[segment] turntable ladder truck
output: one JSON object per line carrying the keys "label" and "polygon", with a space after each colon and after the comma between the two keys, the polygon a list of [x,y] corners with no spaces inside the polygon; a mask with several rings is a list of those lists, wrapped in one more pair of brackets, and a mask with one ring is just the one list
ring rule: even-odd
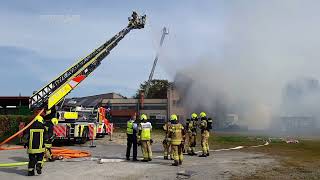
{"label": "turntable ladder truck", "polygon": [[[65,97],[73,90],[97,68],[101,63],[101,62],[110,52],[131,30],[144,28],[146,20],[146,15],[140,16],[135,12],[133,12],[132,16],[128,18],[129,22],[127,26],[110,39],[94,50],[88,55],[82,59],[81,59],[53,80],[30,97],[29,104],[30,109],[36,111],[41,110],[45,112],[55,111],[59,105],[61,110]],[[98,124],[104,123],[110,130],[110,124],[107,119],[101,120],[101,115],[98,122],[77,122],[78,115],[71,112],[64,113],[55,113],[55,115],[59,120],[58,125],[53,128],[57,139],[62,139],[75,140],[77,137],[83,140],[87,138],[88,134],[88,128],[90,125],[94,125],[95,129],[99,129]]]}

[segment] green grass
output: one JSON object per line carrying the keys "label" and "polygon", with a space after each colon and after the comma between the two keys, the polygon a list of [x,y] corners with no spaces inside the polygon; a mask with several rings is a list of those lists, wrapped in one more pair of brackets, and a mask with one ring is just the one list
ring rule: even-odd
{"label": "green grass", "polygon": [[[275,140],[270,143],[270,145],[257,148],[249,147],[257,145],[264,144],[268,137],[260,136],[255,136],[251,135],[247,136],[242,135],[221,133],[215,133],[217,134],[212,134],[209,140],[210,148],[213,149],[226,148],[240,146],[244,146],[246,147],[240,150],[244,152],[263,153],[275,159],[279,162],[279,166],[275,167],[267,167],[264,169],[259,170],[253,175],[242,177],[238,177],[236,176],[231,179],[269,179],[271,176],[274,179],[282,179],[283,177],[287,177],[291,179],[320,179],[320,140],[301,140],[296,144],[288,144],[280,140]],[[200,140],[200,135],[197,139]]]}
{"label": "green grass", "polygon": [[[257,136],[247,136],[231,134],[211,134],[209,140],[209,144],[211,149],[230,148],[230,147],[243,146],[252,146],[257,145],[264,144],[266,138]],[[199,143],[201,138],[199,135],[198,139]]]}

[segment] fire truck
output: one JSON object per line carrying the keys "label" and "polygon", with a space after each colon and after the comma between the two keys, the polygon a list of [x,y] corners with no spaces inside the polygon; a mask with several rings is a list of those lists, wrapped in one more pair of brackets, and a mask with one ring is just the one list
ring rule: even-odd
{"label": "fire truck", "polygon": [[[77,107],[70,111],[58,111],[59,123],[54,127],[55,139],[58,140],[66,140],[70,142],[80,143],[84,143],[90,138],[99,138],[103,137],[108,134],[112,134],[113,128],[113,124],[109,122],[105,115],[107,110],[103,107],[96,108],[89,108]],[[90,129],[92,132],[92,137],[90,137]]]}
{"label": "fire truck", "polygon": [[106,112],[106,109],[102,107],[95,109],[76,109],[69,111],[63,111],[62,108],[65,97],[71,92],[97,68],[105,57],[109,55],[110,51],[133,29],[140,29],[144,28],[146,20],[146,15],[140,16],[135,12],[133,12],[126,27],[96,49],[95,49],[88,55],[77,62],[61,74],[31,96],[29,100],[29,108],[40,115],[44,112],[47,112],[45,114],[59,119],[59,124],[53,128],[57,139],[64,139],[85,142],[89,136],[98,137],[112,132],[112,125],[105,116]]}

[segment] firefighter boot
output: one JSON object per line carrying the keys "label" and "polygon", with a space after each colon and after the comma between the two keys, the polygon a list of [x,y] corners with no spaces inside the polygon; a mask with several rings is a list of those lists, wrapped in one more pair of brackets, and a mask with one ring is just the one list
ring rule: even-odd
{"label": "firefighter boot", "polygon": [[34,176],[35,175],[34,170],[29,170],[27,175],[30,176]]}
{"label": "firefighter boot", "polygon": [[210,155],[209,152],[205,155],[208,156]]}
{"label": "firefighter boot", "polygon": [[38,173],[39,175],[42,174],[42,170],[41,163],[37,163],[36,166],[37,175]]}
{"label": "firefighter boot", "polygon": [[179,164],[179,162],[175,160],[173,164],[171,165],[174,166],[178,166]]}
{"label": "firefighter boot", "polygon": [[190,148],[187,153],[189,154],[187,155],[193,156],[194,154],[194,152],[192,152],[191,148]]}
{"label": "firefighter boot", "polygon": [[199,155],[199,157],[207,157],[207,155],[205,154],[201,154],[203,155]]}
{"label": "firefighter boot", "polygon": [[182,165],[182,160],[179,160],[179,165]]}
{"label": "firefighter boot", "polygon": [[168,160],[168,156],[164,156],[164,159],[167,160]]}

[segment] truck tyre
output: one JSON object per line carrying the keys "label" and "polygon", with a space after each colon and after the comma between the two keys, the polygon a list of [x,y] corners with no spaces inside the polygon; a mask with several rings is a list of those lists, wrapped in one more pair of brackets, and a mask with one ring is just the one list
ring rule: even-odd
{"label": "truck tyre", "polygon": [[82,138],[81,136],[80,143],[82,144],[86,143],[86,142],[88,138],[88,129],[86,128],[83,133]]}

